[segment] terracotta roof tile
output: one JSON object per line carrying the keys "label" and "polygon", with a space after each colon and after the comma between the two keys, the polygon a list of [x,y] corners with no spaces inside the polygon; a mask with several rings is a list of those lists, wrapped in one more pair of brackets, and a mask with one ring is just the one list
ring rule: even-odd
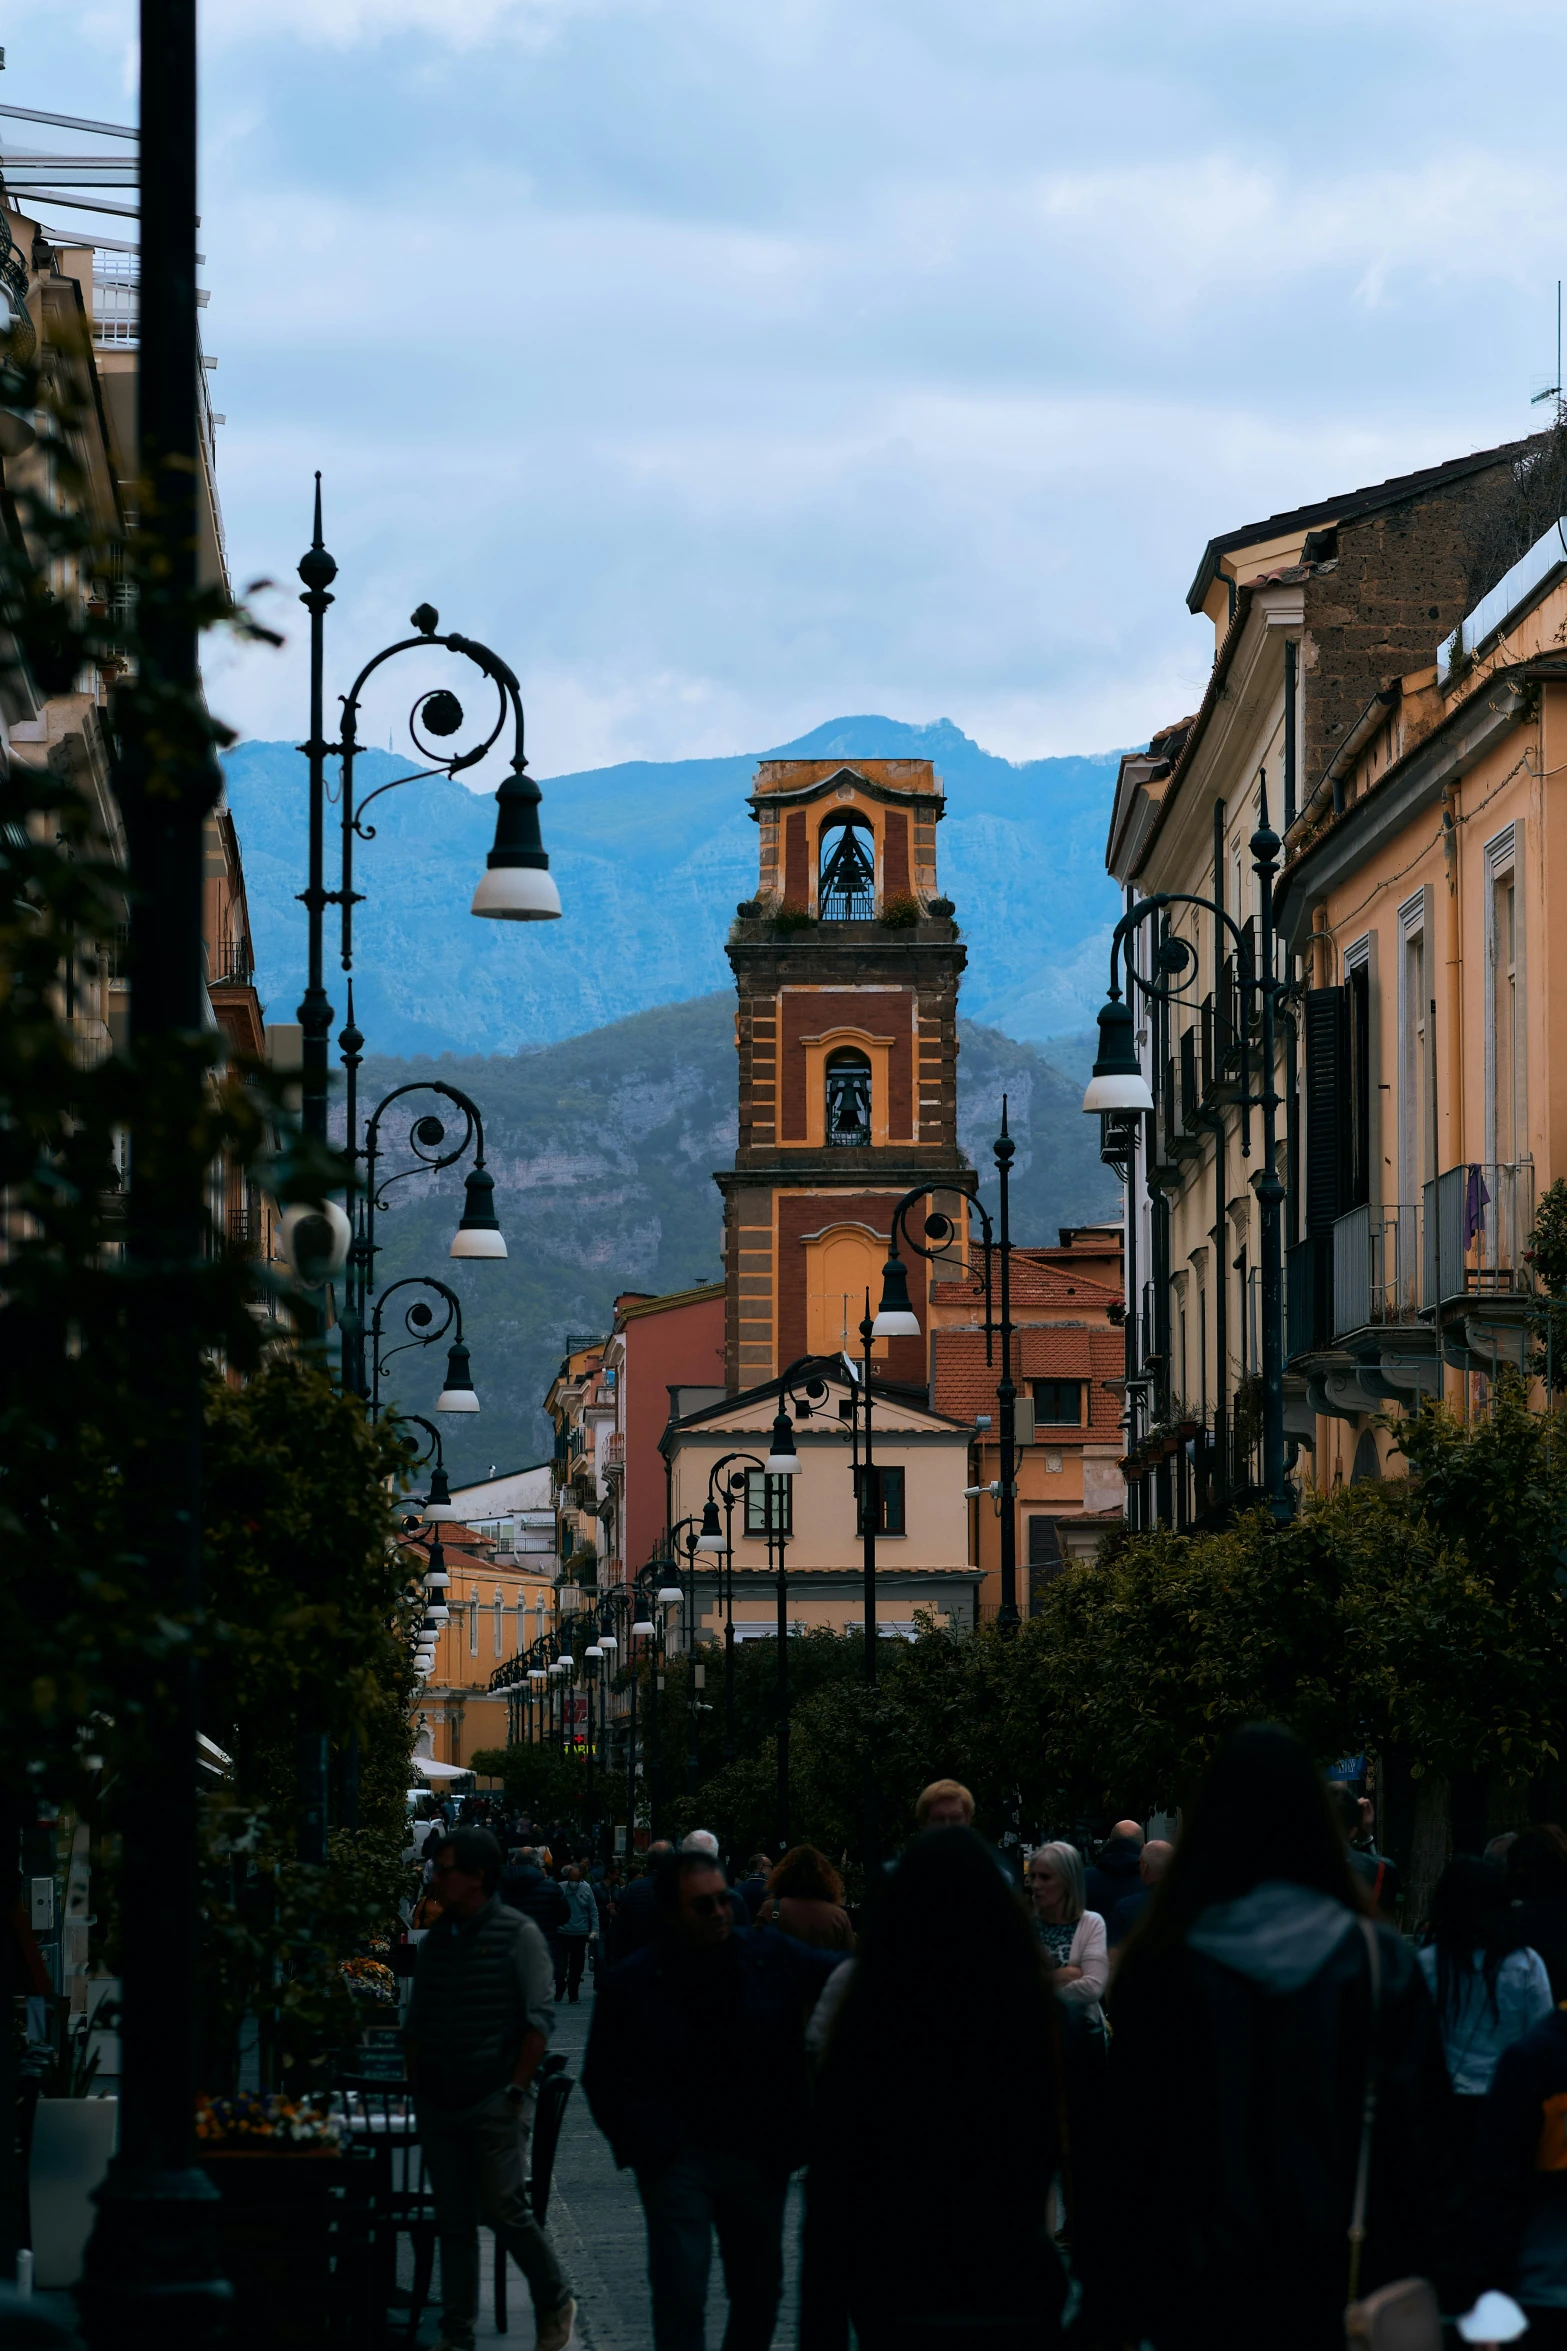
{"label": "terracotta roof tile", "polygon": [[[1122,1294],[1119,1286],[1103,1282],[1062,1261],[1072,1253],[1062,1251],[1034,1252],[1013,1250],[1011,1288],[1013,1310],[1026,1305],[1072,1307],[1079,1311],[1102,1313]],[[933,1303],[951,1307],[973,1301],[982,1316],[983,1291],[979,1284],[979,1262],[976,1258],[976,1279],[939,1282],[932,1285]]]}
{"label": "terracotta roof tile", "polygon": [[[1082,1434],[1097,1439],[1119,1438],[1122,1401],[1104,1385],[1124,1372],[1124,1339],[1114,1328],[1021,1328],[1014,1337],[1014,1379],[1025,1397],[1031,1378],[1081,1379],[1088,1383],[1090,1419]],[[933,1404],[938,1411],[971,1423],[976,1413],[995,1413],[1000,1354],[987,1368],[982,1331],[937,1329],[934,1336]]]}

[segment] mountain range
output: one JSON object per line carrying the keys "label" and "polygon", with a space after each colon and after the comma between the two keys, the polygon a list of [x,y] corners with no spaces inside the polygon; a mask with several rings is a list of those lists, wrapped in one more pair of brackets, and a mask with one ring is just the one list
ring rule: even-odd
{"label": "mountain range", "polygon": [[[459,1169],[394,1185],[394,1208],[378,1223],[380,1289],[406,1274],[437,1275],[459,1294],[482,1413],[443,1421],[447,1468],[462,1480],[544,1458],[552,1440],[541,1402],[571,1333],[606,1332],[617,1292],[674,1290],[720,1275],[721,1208],[711,1172],[733,1162],[737,1125],[732,993],[726,990],[635,1015],[580,1037],[512,1056],[371,1058],[360,1076],[366,1105],[413,1078],[438,1077],[467,1091],[481,1107],[507,1261],[454,1263],[446,1254],[463,1198]],[[974,1165],[989,1170],[1003,1092],[1018,1147],[1011,1190],[1013,1236],[1022,1243],[1054,1240],[1058,1224],[1118,1214],[1119,1190],[1097,1157],[1098,1123],[1081,1115],[1081,1088],[1093,1045],[1085,1035],[1066,1041],[1064,1069],[990,1027],[960,1020],[959,1137]],[[382,1392],[428,1416],[445,1362],[444,1346],[398,1355]],[[387,1347],[407,1337],[399,1317],[415,1294],[404,1291],[390,1309]],[[409,1100],[409,1120],[441,1105],[415,1096]],[[384,1140],[394,1147],[406,1132],[387,1121]],[[994,1214],[994,1176],[981,1189]],[[384,1170],[412,1163],[394,1152]]]}
{"label": "mountain range", "polygon": [[[372,1049],[387,1054],[508,1053],[582,1034],[641,1011],[702,996],[730,982],[722,946],[737,903],[756,889],[756,835],[746,807],[755,755],[665,762],[633,762],[544,780],[543,830],[565,910],[559,925],[473,922],[467,905],[493,835],[493,800],[445,777],[420,780],[377,800],[373,840],[356,844],[355,1012]],[[970,955],[962,995],[967,1016],[1036,1044],[1089,1027],[1102,998],[1109,932],[1120,907],[1102,860],[1117,755],[1055,757],[1014,764],[984,751],[948,719],[922,726],[869,716],[836,719],[762,757],[930,757],[946,783],[947,813],[938,836],[940,886],[953,899]],[[252,741],[225,756],[226,787],[242,845],[259,980],[273,1020],[293,1020],[304,980],[305,761],[292,744]],[[365,751],[358,762],[359,798],[410,768],[387,751]],[[329,942],[328,986],[341,1024],[346,992]],[[328,887],[336,881],[335,833],[329,846]]]}

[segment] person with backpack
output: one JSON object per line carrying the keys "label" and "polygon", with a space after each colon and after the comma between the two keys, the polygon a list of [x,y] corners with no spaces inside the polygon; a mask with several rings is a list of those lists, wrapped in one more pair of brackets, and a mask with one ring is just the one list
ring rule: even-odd
{"label": "person with backpack", "polygon": [[[1435,2008],[1416,1957],[1393,1930],[1370,1919],[1325,1787],[1307,1750],[1289,1730],[1255,1725],[1225,1742],[1189,1812],[1158,1898],[1124,1948],[1111,1995],[1107,2083],[1107,2188],[1074,2241],[1085,2290],[1079,2338],[1096,2346],[1146,2342],[1163,2351],[1343,2351],[1345,2305],[1383,2283],[1433,2274],[1449,2243],[1450,2096]],[[1169,2215],[1169,2227],[1126,2226],[1129,2216]],[[1365,2233],[1359,2258],[1351,2260],[1350,2231],[1359,2214]]]}

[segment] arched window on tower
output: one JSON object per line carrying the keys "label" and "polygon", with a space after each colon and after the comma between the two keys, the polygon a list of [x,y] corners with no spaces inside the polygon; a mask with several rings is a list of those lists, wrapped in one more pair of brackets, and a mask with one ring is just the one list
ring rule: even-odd
{"label": "arched window on tower", "polygon": [[826,1100],[826,1139],[829,1146],[867,1146],[872,1142],[871,1115],[872,1069],[867,1055],[858,1049],[848,1048],[836,1051],[828,1057],[825,1068]]}
{"label": "arched window on tower", "polygon": [[875,896],[873,835],[862,819],[848,818],[824,828],[821,840],[818,898],[818,914],[823,921],[872,920],[875,916]]}

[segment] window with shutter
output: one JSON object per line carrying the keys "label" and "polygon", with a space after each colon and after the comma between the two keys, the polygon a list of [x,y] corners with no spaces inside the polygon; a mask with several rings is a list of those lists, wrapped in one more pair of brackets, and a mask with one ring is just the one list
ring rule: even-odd
{"label": "window with shutter", "polygon": [[1305,1076],[1303,1092],[1306,1153],[1305,1207],[1307,1236],[1326,1234],[1343,1209],[1344,993],[1339,987],[1307,989],[1304,999]]}

